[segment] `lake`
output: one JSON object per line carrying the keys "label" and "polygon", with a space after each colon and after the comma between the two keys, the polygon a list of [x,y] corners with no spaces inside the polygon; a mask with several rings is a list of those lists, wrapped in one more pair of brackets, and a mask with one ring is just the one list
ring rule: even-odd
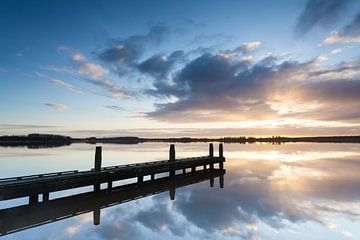
{"label": "lake", "polygon": [[[150,239],[330,239],[360,239],[360,144],[290,143],[281,145],[263,144],[224,144],[225,165],[224,188],[220,188],[218,179],[215,180],[214,187],[210,187],[209,180],[177,188],[175,200],[170,200],[169,192],[164,192],[109,207],[101,210],[100,225],[93,225],[93,212],[87,213],[7,235],[0,238],[21,240],[36,239]],[[94,166],[95,145],[85,144],[73,144],[65,147],[41,149],[13,148],[0,148],[0,178],[49,172],[71,170],[88,170]],[[168,143],[145,143],[132,145],[103,144],[103,166],[107,166],[167,159],[169,147]],[[177,143],[176,148],[176,158],[208,155],[208,143]],[[0,202],[1,209],[26,203],[27,199],[21,199]],[[51,193],[50,198],[62,197],[70,191]],[[215,144],[215,155],[217,155],[218,144]],[[7,219],[0,219],[0,225]]]}

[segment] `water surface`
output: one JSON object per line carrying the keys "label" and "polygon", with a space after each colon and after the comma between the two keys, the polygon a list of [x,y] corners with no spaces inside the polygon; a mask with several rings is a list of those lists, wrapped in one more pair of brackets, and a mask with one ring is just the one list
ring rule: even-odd
{"label": "water surface", "polygon": [[[4,236],[2,239],[120,239],[302,239],[360,239],[360,144],[331,144],[298,143],[281,145],[261,144],[228,144],[224,146],[226,161],[225,187],[221,190],[217,180],[213,189],[207,181],[177,189],[175,201],[171,201],[167,192],[162,193],[107,208],[101,211],[101,224],[96,227],[93,223],[93,213],[88,213]],[[66,147],[46,149],[0,148],[0,178],[46,172],[69,170],[86,170],[93,167],[95,145],[74,144]],[[134,145],[103,145],[103,166],[168,159],[168,143],[146,143]],[[183,144],[179,143],[176,147],[176,157],[207,155],[209,145],[200,143]],[[0,202],[0,207],[5,208],[16,205],[26,203],[27,199]],[[51,194],[51,198],[62,196],[69,193],[60,192]]]}

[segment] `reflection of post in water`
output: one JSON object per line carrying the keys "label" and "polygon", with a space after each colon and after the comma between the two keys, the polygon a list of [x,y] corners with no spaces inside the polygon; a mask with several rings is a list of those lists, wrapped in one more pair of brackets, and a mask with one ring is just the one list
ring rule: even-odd
{"label": "reflection of post in water", "polygon": [[100,220],[101,210],[99,207],[98,209],[94,209],[93,214],[93,223],[94,225],[98,225],[100,224]]}

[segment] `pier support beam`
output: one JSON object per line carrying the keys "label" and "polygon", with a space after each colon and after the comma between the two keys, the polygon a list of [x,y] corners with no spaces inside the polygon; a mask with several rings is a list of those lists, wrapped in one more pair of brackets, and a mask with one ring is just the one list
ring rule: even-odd
{"label": "pier support beam", "polygon": [[155,174],[151,174],[151,180],[155,180]]}
{"label": "pier support beam", "polygon": [[[96,147],[95,156],[94,171],[101,171],[102,154],[102,147],[100,146],[98,146]],[[100,184],[94,184],[94,191],[100,191]]]}
{"label": "pier support beam", "polygon": [[186,168],[183,168],[182,172],[184,173],[182,174],[186,174]]}
{"label": "pier support beam", "polygon": [[143,183],[143,176],[138,176],[137,179],[138,184],[139,183]]}
{"label": "pier support beam", "polygon": [[112,189],[112,181],[108,181],[107,186],[108,186],[108,190],[111,191]]}
{"label": "pier support beam", "polygon": [[214,187],[214,178],[212,176],[210,179],[210,187]]}
{"label": "pier support beam", "polygon": [[[173,144],[170,145],[169,156],[169,162],[174,162],[175,160],[175,145]],[[170,168],[170,175],[169,173],[170,177],[176,176],[175,175],[175,170],[174,170]]]}

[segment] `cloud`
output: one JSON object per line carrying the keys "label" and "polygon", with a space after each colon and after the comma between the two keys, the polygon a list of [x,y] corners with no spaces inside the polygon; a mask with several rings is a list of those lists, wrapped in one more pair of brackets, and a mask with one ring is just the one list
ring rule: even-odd
{"label": "cloud", "polygon": [[360,43],[360,36],[353,37],[349,36],[342,35],[338,32],[337,31],[333,31],[329,36],[324,39],[323,44],[326,45],[330,45],[340,43]]}
{"label": "cloud", "polygon": [[60,80],[54,79],[49,80],[55,85],[72,91],[78,93],[82,93],[82,91],[78,88],[70,84],[64,82]]}
{"label": "cloud", "polygon": [[102,67],[101,65],[92,63],[88,61],[84,55],[80,52],[75,52],[72,56],[72,58],[77,65],[75,69],[76,73],[80,75],[88,77],[94,80],[99,80],[108,74],[108,70]]}
{"label": "cloud", "polygon": [[112,98],[118,98],[129,97],[131,94],[125,90],[115,82],[108,79],[109,77],[109,71],[100,65],[91,62],[87,59],[83,53],[77,51],[72,55],[72,59],[76,65],[72,68],[65,68],[65,71],[77,74],[83,77],[85,81],[100,87],[106,91],[104,92],[99,92],[95,90],[89,91],[95,94]]}
{"label": "cloud", "polygon": [[333,50],[332,49],[331,54],[334,55],[338,54],[342,52],[342,49],[341,48],[337,48]]}
{"label": "cloud", "polygon": [[342,30],[342,32],[345,36],[360,37],[360,13],[359,13],[353,18],[352,22],[345,26]]}
{"label": "cloud", "polygon": [[336,22],[346,8],[353,0],[308,0],[305,7],[298,18],[297,23],[295,29],[297,35],[299,36],[305,34],[311,30],[316,27],[320,27],[327,28],[335,22]]}
{"label": "cloud", "polygon": [[118,73],[123,73],[124,69],[134,64],[139,60],[146,48],[152,45],[156,45],[163,41],[168,33],[168,29],[163,26],[158,25],[152,27],[148,33],[144,35],[134,35],[127,38],[118,40],[114,40],[110,47],[106,48],[98,54],[99,59],[106,63],[113,65]]}
{"label": "cloud", "polygon": [[75,85],[70,84],[58,79],[53,78],[41,73],[37,72],[35,72],[36,76],[41,79],[45,80],[51,83],[56,86],[72,91],[78,93],[82,93],[82,91],[81,89],[74,86]]}
{"label": "cloud", "polygon": [[360,43],[360,13],[359,13],[353,18],[352,22],[342,28],[340,32],[334,31],[327,37],[325,39],[322,44],[328,45],[340,43]]}
{"label": "cloud", "polygon": [[65,111],[68,107],[62,104],[58,103],[52,103],[48,102],[50,103],[44,103],[44,105],[58,111]]}
{"label": "cloud", "polygon": [[306,119],[355,121],[360,118],[360,114],[353,110],[359,108],[360,95],[356,94],[360,91],[360,61],[358,60],[341,63],[331,68],[322,67],[318,65],[325,59],[321,56],[303,63],[292,61],[281,61],[274,56],[270,55],[254,63],[225,55],[232,51],[223,51],[217,54],[204,54],[187,63],[184,67],[177,72],[172,74],[173,78],[169,81],[154,81],[154,89],[149,90],[150,94],[158,97],[169,98],[168,102],[157,103],[155,111],[146,113],[147,117],[164,121],[176,122],[227,121],[274,119],[285,117],[302,117]]}
{"label": "cloud", "polygon": [[125,111],[126,109],[122,107],[115,105],[109,105],[105,106],[106,108],[117,111]]}
{"label": "cloud", "polygon": [[47,125],[36,125],[20,124],[0,124],[0,129],[30,129],[47,128],[56,128],[59,126]]}
{"label": "cloud", "polygon": [[256,41],[254,42],[245,42],[242,46],[243,49],[247,51],[252,51],[260,47],[261,43],[260,41]]}
{"label": "cloud", "polygon": [[184,52],[179,50],[180,51],[176,51],[172,52],[169,56],[167,56],[160,54],[153,55],[153,56],[138,64],[138,68],[142,73],[146,73],[156,78],[166,78],[168,74],[175,62],[183,58],[184,58]]}

